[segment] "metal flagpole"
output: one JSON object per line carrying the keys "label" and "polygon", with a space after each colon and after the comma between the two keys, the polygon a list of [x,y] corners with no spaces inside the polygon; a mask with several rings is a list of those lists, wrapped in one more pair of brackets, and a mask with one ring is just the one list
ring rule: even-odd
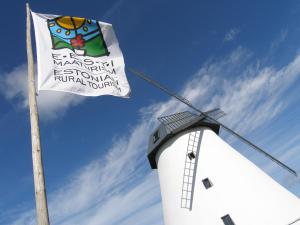
{"label": "metal flagpole", "polygon": [[29,105],[30,113],[31,133],[32,149],[33,171],[34,177],[35,195],[36,203],[37,225],[49,225],[49,220],[47,204],[45,184],[42,157],[40,138],[39,126],[39,122],[36,98],[34,71],[33,57],[31,39],[31,29],[30,10],[29,3],[26,3],[27,20],[26,25],[26,36],[28,68],[28,89]]}

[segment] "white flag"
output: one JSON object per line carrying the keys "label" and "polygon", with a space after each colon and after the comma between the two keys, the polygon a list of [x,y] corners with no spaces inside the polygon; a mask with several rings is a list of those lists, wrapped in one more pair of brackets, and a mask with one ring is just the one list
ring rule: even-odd
{"label": "white flag", "polygon": [[38,90],[48,90],[69,92],[76,94],[88,96],[111,95],[125,97],[129,97],[130,89],[125,73],[125,66],[123,56],[113,29],[112,25],[94,20],[76,17],[32,13],[35,30],[35,35],[37,51],[38,75]]}

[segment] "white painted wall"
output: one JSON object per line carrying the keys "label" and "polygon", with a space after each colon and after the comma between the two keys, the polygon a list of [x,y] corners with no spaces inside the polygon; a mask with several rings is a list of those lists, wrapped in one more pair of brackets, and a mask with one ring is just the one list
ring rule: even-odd
{"label": "white painted wall", "polygon": [[[280,185],[256,166],[232,148],[208,128],[199,128],[178,135],[164,144],[156,155],[162,198],[163,209],[165,225],[224,225],[220,217],[229,214],[236,225],[288,225],[300,217],[300,200],[294,195]],[[200,147],[192,210],[181,208],[181,195],[183,176],[183,171],[189,133],[200,129],[203,134]],[[212,181],[213,187],[209,189],[205,189],[202,180],[207,177]],[[293,224],[294,225],[300,225],[300,221]]]}

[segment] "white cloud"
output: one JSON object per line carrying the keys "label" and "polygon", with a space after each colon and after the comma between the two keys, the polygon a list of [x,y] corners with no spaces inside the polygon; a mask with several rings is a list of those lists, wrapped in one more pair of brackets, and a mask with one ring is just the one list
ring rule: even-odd
{"label": "white cloud", "polygon": [[283,29],[282,31],[281,29],[279,36],[275,40],[271,42],[270,49],[271,53],[272,52],[286,40],[288,34],[288,30],[287,29]]}
{"label": "white cloud", "polygon": [[162,225],[161,217],[160,194],[158,188],[159,185],[156,178],[155,174],[150,174],[145,177],[142,182],[135,186],[127,192],[121,192],[109,197],[106,201],[102,202],[102,204],[98,204],[93,207],[85,212],[83,211],[84,216],[79,214],[79,216],[73,215],[71,217],[68,221],[62,223],[63,225],[84,224],[90,225],[99,224],[126,225],[133,224],[131,225],[147,224],[152,225],[154,221],[158,221]]}
{"label": "white cloud", "polygon": [[[150,172],[145,155],[149,135],[157,124],[156,118],[161,115],[181,111],[186,109],[185,105],[171,99],[165,102],[160,102],[141,109],[141,121],[127,134],[121,135],[118,141],[114,141],[107,154],[76,171],[60,188],[49,195],[49,206],[52,223],[60,225],[79,225],[84,224],[91,225],[114,224],[123,225],[162,225],[159,186],[155,172]],[[243,48],[239,48],[223,60],[211,61],[202,66],[197,72],[184,86],[181,93],[195,105],[203,109],[210,109],[214,107],[221,107],[227,114],[224,122],[242,132],[253,130],[273,119],[289,105],[289,100],[283,98],[284,94],[299,77],[300,71],[300,55],[296,56],[294,60],[287,65],[277,70],[271,67],[262,67],[257,64],[250,64],[251,54]],[[13,225],[34,225],[34,217],[32,208],[16,215]]]}
{"label": "white cloud", "polygon": [[[292,62],[285,66],[277,70],[272,67],[262,67],[255,64],[248,64],[242,61],[247,53],[242,49],[238,48],[233,54],[239,56],[233,61],[224,60],[221,63],[217,62],[200,69],[196,76],[202,78],[201,83],[204,77],[215,85],[208,85],[210,92],[206,92],[206,105],[202,101],[203,108],[208,109],[215,107],[221,107],[227,114],[224,121],[231,126],[243,132],[252,130],[269,121],[278,115],[289,103],[289,100],[282,97],[289,88],[300,76],[300,55],[296,56]],[[238,71],[234,64],[242,64],[247,65],[244,70]]]}
{"label": "white cloud", "polygon": [[109,9],[104,13],[103,18],[106,19],[110,17],[116,13],[118,9],[120,9],[123,4],[124,4],[124,0],[119,0],[113,4],[110,9]]}
{"label": "white cloud", "polygon": [[[108,154],[99,159],[94,161],[77,171],[59,189],[49,195],[49,207],[51,222],[55,224],[69,225],[82,224],[106,224],[139,225],[142,220],[144,224],[152,224],[162,225],[159,185],[155,173],[145,172],[145,164],[147,165],[145,157],[145,153],[148,140],[144,134],[149,133],[154,127],[157,122],[154,118],[150,118],[150,121],[143,121],[132,130],[129,137],[125,136],[116,141],[111,148],[107,150]],[[33,210],[20,215],[13,224],[16,225],[31,225],[35,224],[33,214]],[[140,217],[140,221],[135,219]]]}
{"label": "white cloud", "polygon": [[[67,109],[73,106],[80,104],[85,98],[81,96],[60,92],[41,91],[37,97],[38,105],[39,112],[42,119],[47,120],[55,119],[65,113]],[[28,108],[28,91],[27,72],[27,65],[22,65],[15,68],[10,72],[6,73],[0,81],[0,85],[2,94],[9,100],[17,99],[19,105],[23,108]]]}
{"label": "white cloud", "polygon": [[224,38],[224,42],[229,42],[235,40],[237,36],[240,32],[241,31],[237,28],[233,28],[231,29],[226,33]]}

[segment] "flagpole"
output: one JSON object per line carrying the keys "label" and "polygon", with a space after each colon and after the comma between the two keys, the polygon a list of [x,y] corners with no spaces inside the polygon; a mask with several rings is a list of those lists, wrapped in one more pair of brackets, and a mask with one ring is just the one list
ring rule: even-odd
{"label": "flagpole", "polygon": [[34,179],[35,195],[36,203],[37,225],[49,225],[49,220],[47,204],[45,183],[42,156],[40,139],[39,122],[37,106],[35,85],[34,70],[33,57],[31,39],[31,25],[30,10],[29,3],[26,3],[27,20],[26,25],[26,41],[27,49],[28,71],[28,87],[29,107],[30,113],[31,133],[32,149],[33,171]]}

